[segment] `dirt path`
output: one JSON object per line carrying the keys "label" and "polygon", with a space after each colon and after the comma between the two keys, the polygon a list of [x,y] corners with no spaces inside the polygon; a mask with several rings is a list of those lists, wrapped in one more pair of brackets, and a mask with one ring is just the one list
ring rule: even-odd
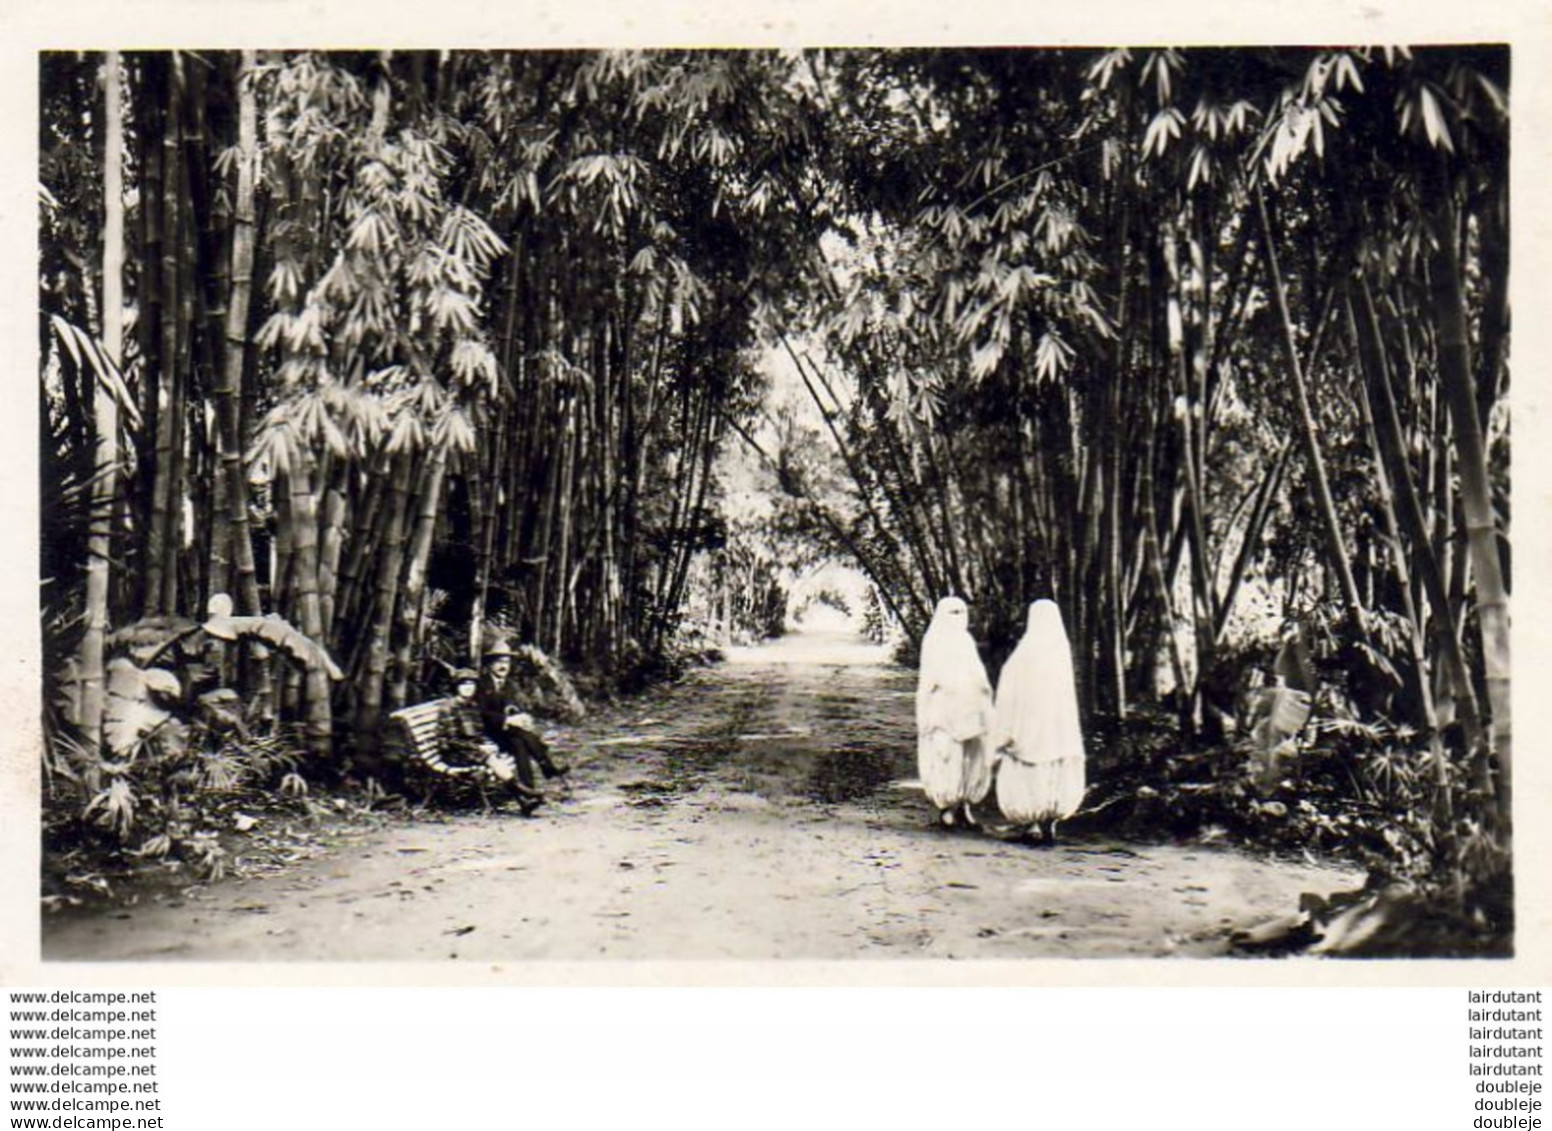
{"label": "dirt path", "polygon": [[1262,861],[1232,851],[1086,840],[1050,849],[1029,849],[982,835],[936,831],[914,777],[913,673],[886,666],[880,653],[844,636],[804,636],[741,652],[670,689],[556,735],[555,745],[575,765],[573,794],[528,821],[509,814],[433,816],[345,837],[329,853],[286,872],[198,888],[180,899],[94,915],[45,920],[43,947],[47,960],[419,960],[985,958],[1211,955],[1223,952],[1229,932],[1296,908],[1299,893],[1353,887],[1362,877],[1338,870]]}

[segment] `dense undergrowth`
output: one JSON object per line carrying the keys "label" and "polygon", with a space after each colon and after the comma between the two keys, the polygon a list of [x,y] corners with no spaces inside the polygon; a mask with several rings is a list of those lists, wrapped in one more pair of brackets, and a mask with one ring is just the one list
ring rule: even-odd
{"label": "dense undergrowth", "polygon": [[[296,862],[312,854],[338,827],[370,823],[406,809],[402,755],[388,742],[364,757],[345,734],[337,758],[325,762],[312,754],[298,727],[274,724],[271,704],[262,698],[244,704],[220,676],[235,658],[221,655],[210,620],[203,625],[142,622],[119,635],[120,654],[109,664],[111,703],[104,747],[86,744],[59,710],[46,716],[42,800],[42,895],[45,907],[56,908],[221,879]],[[564,671],[536,649],[520,650],[509,691],[515,702],[546,720],[578,718],[587,710],[577,686]],[[451,694],[451,666],[432,661],[429,675],[413,687],[420,700]],[[283,622],[266,617],[266,630],[273,636]],[[284,664],[271,684],[284,690]],[[590,690],[602,690],[602,681],[581,681]]]}
{"label": "dense undergrowth", "polygon": [[[1326,902],[1312,897],[1269,938],[1246,940],[1246,949],[1297,951],[1326,941],[1332,950],[1365,955],[1500,955],[1513,949],[1513,870],[1499,840],[1475,821],[1440,811],[1429,752],[1416,735],[1377,724],[1362,726],[1317,718],[1300,741],[1288,745],[1275,775],[1261,773],[1249,743],[1183,746],[1170,718],[1153,713],[1133,717],[1118,735],[1091,743],[1090,790],[1084,809],[1069,826],[1139,839],[1226,845],[1297,859],[1333,859],[1362,867],[1369,877],[1363,888]],[[1330,923],[1354,928],[1343,916],[1364,920],[1364,935],[1338,947]]]}

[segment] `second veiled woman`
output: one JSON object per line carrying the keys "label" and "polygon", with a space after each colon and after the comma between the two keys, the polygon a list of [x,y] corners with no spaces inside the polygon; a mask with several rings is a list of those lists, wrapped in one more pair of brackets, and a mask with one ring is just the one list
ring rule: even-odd
{"label": "second veiled woman", "polygon": [[941,824],[975,823],[971,806],[988,795],[991,778],[986,738],[992,719],[993,702],[990,682],[968,627],[968,609],[962,598],[948,597],[939,602],[921,644],[916,710],[918,729],[918,770],[925,792],[937,811]]}
{"label": "second veiled woman", "polygon": [[1057,604],[1041,599],[1030,606],[1025,634],[1001,671],[997,688],[992,743],[998,754],[996,801],[1005,816],[1027,836],[1054,843],[1056,823],[1077,811],[1085,792],[1085,760],[1070,647]]}

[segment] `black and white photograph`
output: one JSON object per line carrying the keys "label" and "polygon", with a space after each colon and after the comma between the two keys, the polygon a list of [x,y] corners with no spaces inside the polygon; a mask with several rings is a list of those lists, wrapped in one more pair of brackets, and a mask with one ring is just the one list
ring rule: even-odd
{"label": "black and white photograph", "polygon": [[38,793],[38,949],[44,964],[797,962],[914,964],[1129,959],[1261,969],[1319,961],[1458,959],[1486,969],[1523,951],[1516,923],[1510,638],[1512,571],[1510,127],[1517,48],[1487,40],[1370,45],[277,48],[46,49],[37,56],[36,280]]}

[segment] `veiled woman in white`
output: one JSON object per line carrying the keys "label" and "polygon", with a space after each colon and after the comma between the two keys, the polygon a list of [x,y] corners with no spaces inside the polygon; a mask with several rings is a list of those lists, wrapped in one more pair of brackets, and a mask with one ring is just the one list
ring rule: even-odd
{"label": "veiled woman in white", "polygon": [[999,675],[991,740],[998,758],[996,788],[997,803],[1005,816],[1028,837],[1037,836],[1046,843],[1054,843],[1056,822],[1073,814],[1082,803],[1085,787],[1085,757],[1070,648],[1058,606],[1047,599],[1030,605],[1026,632]]}
{"label": "veiled woman in white", "polygon": [[976,824],[970,807],[985,798],[991,785],[991,769],[986,740],[993,716],[992,688],[968,626],[968,608],[962,599],[948,596],[939,602],[921,644],[916,710],[918,730],[918,772],[928,798],[937,809],[940,823],[949,827],[961,821]]}

